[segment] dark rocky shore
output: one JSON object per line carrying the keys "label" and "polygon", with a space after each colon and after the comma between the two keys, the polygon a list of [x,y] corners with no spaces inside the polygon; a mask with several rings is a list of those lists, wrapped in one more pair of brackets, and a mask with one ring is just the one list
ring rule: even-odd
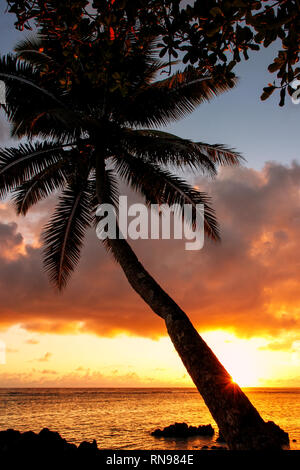
{"label": "dark rocky shore", "polygon": [[[162,429],[157,429],[150,434],[156,437],[173,438],[179,438],[183,439],[188,438],[192,436],[196,436],[211,437],[214,435],[214,430],[211,424],[207,425],[193,426],[189,426],[184,422],[182,423],[176,423],[168,426]],[[278,439],[281,443],[282,448],[287,448],[289,445],[289,435],[273,422],[269,421],[265,424],[277,435]],[[227,445],[225,448],[226,443],[224,438],[219,431],[219,435],[215,442],[219,445],[214,445],[210,447],[207,445],[203,445],[201,449],[205,450],[209,449],[216,450],[226,450],[228,449]],[[268,446],[265,446],[266,451]]]}
{"label": "dark rocky shore", "polygon": [[157,437],[172,437],[185,438],[193,436],[214,436],[214,430],[211,424],[207,425],[201,425],[197,427],[195,426],[189,426],[184,422],[182,423],[176,423],[166,427],[163,429],[157,429],[150,434]]}
{"label": "dark rocky shore", "polygon": [[[20,458],[31,459],[33,455],[36,460],[45,459],[45,457],[53,459],[72,461],[77,462],[78,460],[95,459],[100,458],[102,452],[98,449],[96,441],[90,442],[83,441],[78,446],[72,443],[67,442],[58,432],[51,431],[47,428],[43,428],[39,433],[28,431],[22,433],[16,430],[10,429],[4,431],[0,431],[0,457],[10,459],[15,457]],[[185,438],[198,435],[210,437],[214,435],[214,430],[211,425],[205,425],[196,427],[187,425],[186,423],[176,423],[167,427],[162,430],[158,429],[150,434],[154,436]],[[219,446],[215,447],[202,446],[203,449],[210,449],[222,450],[227,448]]]}
{"label": "dark rocky shore", "polygon": [[0,457],[8,459],[34,457],[35,460],[40,458],[44,460],[49,458],[73,460],[75,461],[89,457],[96,458],[101,455],[95,440],[91,443],[84,441],[78,446],[68,442],[57,432],[50,431],[48,428],[43,428],[38,434],[31,431],[21,433],[21,432],[11,429],[4,431],[0,431]]}
{"label": "dark rocky shore", "polygon": [[[69,464],[76,464],[90,461],[97,464],[103,463],[103,450],[98,449],[96,441],[90,442],[83,441],[79,446],[72,443],[68,443],[58,432],[51,431],[47,428],[43,428],[39,433],[28,431],[22,433],[16,430],[10,429],[4,431],[0,431],[0,456],[2,460],[6,460],[11,463],[15,461],[44,463],[55,462],[66,462]],[[180,438],[187,438],[191,436],[205,436],[210,437],[214,435],[214,430],[211,425],[193,426],[189,426],[185,423],[176,423],[162,429],[158,429],[151,433],[154,436]],[[201,449],[197,446],[197,450],[226,450],[226,447],[220,445],[222,443],[226,444],[220,434],[216,441],[219,445],[214,445],[210,447],[206,445],[202,446]],[[281,430],[283,441],[288,442],[288,435]],[[114,452],[107,449],[104,452]]]}

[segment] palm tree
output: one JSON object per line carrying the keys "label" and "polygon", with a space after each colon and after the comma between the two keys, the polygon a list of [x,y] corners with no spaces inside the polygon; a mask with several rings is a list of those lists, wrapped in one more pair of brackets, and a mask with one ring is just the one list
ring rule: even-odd
{"label": "palm tree", "polygon": [[[90,43],[86,61],[75,56],[73,62],[67,62],[59,43],[52,39],[27,39],[17,46],[16,54],[3,57],[0,62],[0,79],[5,80],[7,87],[7,104],[5,110],[12,127],[12,135],[19,138],[26,137],[28,142],[12,148],[0,149],[0,189],[2,198],[11,193],[18,214],[25,215],[32,206],[53,193],[60,192],[58,206],[42,234],[44,266],[53,284],[59,289],[64,288],[79,260],[85,232],[95,221],[95,208],[98,203],[116,203],[118,193],[117,176],[143,196],[147,204],[204,204],[204,225],[206,236],[219,241],[218,225],[207,195],[195,189],[185,180],[171,172],[170,168],[189,168],[214,176],[218,165],[238,165],[241,159],[239,154],[223,146],[191,141],[154,129],[189,114],[202,102],[228,89],[228,84],[202,74],[198,68],[190,67],[158,81],[157,76],[167,66],[155,58],[155,45],[151,39],[147,47],[141,48],[136,38],[130,37],[123,48],[115,42],[111,43],[112,54],[104,53],[97,44]],[[125,239],[106,239],[106,245],[121,267],[131,286],[165,323],[169,335],[186,368],[231,449],[256,449],[281,447],[276,425],[265,422],[198,333],[186,315],[145,269]]]}

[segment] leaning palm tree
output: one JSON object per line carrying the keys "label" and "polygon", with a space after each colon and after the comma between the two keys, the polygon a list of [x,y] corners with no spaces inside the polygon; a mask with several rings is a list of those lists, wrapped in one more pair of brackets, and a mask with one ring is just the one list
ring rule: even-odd
{"label": "leaning palm tree", "polygon": [[[147,204],[179,204],[204,205],[204,227],[206,235],[213,240],[219,240],[218,225],[207,195],[196,189],[170,169],[188,167],[209,175],[216,175],[217,165],[237,165],[242,158],[237,153],[223,146],[191,141],[154,129],[189,114],[202,102],[228,89],[228,84],[202,74],[198,68],[190,67],[159,80],[159,75],[167,66],[156,59],[154,42],[149,40],[148,46],[141,49],[135,37],[129,37],[123,48],[111,43],[113,54],[104,54],[97,43],[90,42],[86,62],[83,55],[67,62],[63,51],[53,39],[27,39],[17,46],[16,54],[3,57],[0,62],[0,78],[7,84],[7,104],[5,110],[12,127],[12,135],[19,138],[26,137],[28,141],[15,148],[0,149],[0,189],[2,198],[11,193],[18,214],[25,215],[32,206],[53,193],[59,193],[59,201],[54,214],[42,234],[44,265],[52,283],[59,289],[63,289],[79,260],[85,232],[95,221],[95,206],[104,203],[117,204],[119,178],[143,196]],[[125,239],[118,237],[104,242],[123,270],[131,286],[165,323],[169,335],[179,355],[231,449],[260,449],[280,446],[276,425],[265,422],[198,333],[184,312],[168,295],[145,269]]]}

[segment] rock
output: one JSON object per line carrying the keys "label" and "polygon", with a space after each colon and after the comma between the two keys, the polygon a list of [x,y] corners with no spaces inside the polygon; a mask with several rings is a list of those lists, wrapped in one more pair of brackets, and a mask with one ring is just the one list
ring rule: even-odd
{"label": "rock", "polygon": [[[252,427],[251,423],[245,423],[245,427],[244,432],[240,434],[239,440],[230,442],[226,440],[226,443],[231,450],[281,450],[289,444],[289,435],[272,421],[267,421],[269,422],[262,421],[260,426],[256,429]],[[226,436],[229,441],[231,436]]]}
{"label": "rock", "polygon": [[16,431],[12,429],[8,429],[5,431],[0,431],[0,443],[6,441],[4,442],[14,441],[20,438],[21,434],[19,431]]}
{"label": "rock", "polygon": [[60,436],[61,435],[57,432],[51,431],[47,428],[43,428],[40,432],[38,436],[39,438],[39,442],[40,448],[44,449],[45,452],[47,449],[51,448],[53,452],[60,453],[70,452],[75,449],[70,447],[71,445],[72,444],[68,444],[66,440]]}
{"label": "rock", "polygon": [[35,433],[31,431],[28,431],[21,434],[21,436],[22,440],[25,441],[33,441],[37,439],[38,437]]}
{"label": "rock", "polygon": [[205,445],[201,447],[203,448],[201,449],[207,450],[205,449],[209,449],[209,447],[207,445]]}
{"label": "rock", "polygon": [[211,436],[214,434],[214,430],[211,425],[201,425],[197,427],[193,426],[188,426],[187,423],[176,423],[166,427],[162,431],[161,429],[157,429],[150,434],[157,437],[182,437],[186,438],[191,436],[195,436],[199,435],[204,436]]}
{"label": "rock", "polygon": [[81,442],[78,448],[78,450],[83,451],[97,451],[98,449],[96,440],[93,440],[92,444],[86,441]]}
{"label": "rock", "polygon": [[277,425],[272,421],[268,421],[266,424],[266,425],[274,435],[278,437],[281,444],[282,445],[288,445],[289,443],[289,437],[288,433],[284,431]]}
{"label": "rock", "polygon": [[0,455],[2,453],[1,452],[5,452],[10,448],[14,446],[20,438],[21,434],[19,431],[16,431],[12,429],[8,429],[5,431],[0,431]]}
{"label": "rock", "polygon": [[217,439],[216,438],[216,442],[224,443],[226,442],[223,436],[219,430],[219,435]]}
{"label": "rock", "polygon": [[46,427],[37,434],[31,431],[22,433],[11,429],[4,431],[0,431],[0,457],[4,456],[8,459],[17,459],[19,455],[25,462],[34,460],[39,462],[47,456],[47,459],[51,459],[55,461],[66,458],[68,462],[76,462],[82,458],[84,462],[90,456],[98,460],[100,451],[99,451],[95,440],[91,443],[83,441],[78,447],[74,444],[69,443],[56,432],[51,431]]}
{"label": "rock", "polygon": [[40,430],[39,437],[50,442],[57,441],[65,441],[66,443],[65,439],[62,438],[58,432],[51,431],[47,428],[43,428],[41,431]]}

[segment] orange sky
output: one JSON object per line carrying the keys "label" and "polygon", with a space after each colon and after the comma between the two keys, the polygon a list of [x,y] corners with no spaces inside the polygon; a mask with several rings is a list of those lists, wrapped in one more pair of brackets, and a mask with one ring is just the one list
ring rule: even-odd
{"label": "orange sky", "polygon": [[[290,168],[270,162],[261,172],[245,168],[223,171],[214,183],[195,179],[195,183],[212,195],[222,229],[222,242],[219,246],[207,241],[202,251],[185,251],[183,241],[136,241],[133,245],[147,268],[188,314],[193,322],[233,376],[241,385],[300,386],[299,366],[300,358],[299,323],[300,289],[300,252],[298,248],[300,237],[300,166],[294,163]],[[52,200],[41,204],[26,218],[16,218],[8,203],[0,204],[0,294],[1,298],[0,339],[7,344],[6,364],[0,365],[0,385],[5,386],[151,386],[191,385],[189,379],[165,333],[164,325],[137,296],[128,285],[121,270],[105,251],[93,231],[88,236],[80,265],[67,290],[62,295],[54,292],[42,271],[39,244],[40,228],[45,222],[53,205]]]}

